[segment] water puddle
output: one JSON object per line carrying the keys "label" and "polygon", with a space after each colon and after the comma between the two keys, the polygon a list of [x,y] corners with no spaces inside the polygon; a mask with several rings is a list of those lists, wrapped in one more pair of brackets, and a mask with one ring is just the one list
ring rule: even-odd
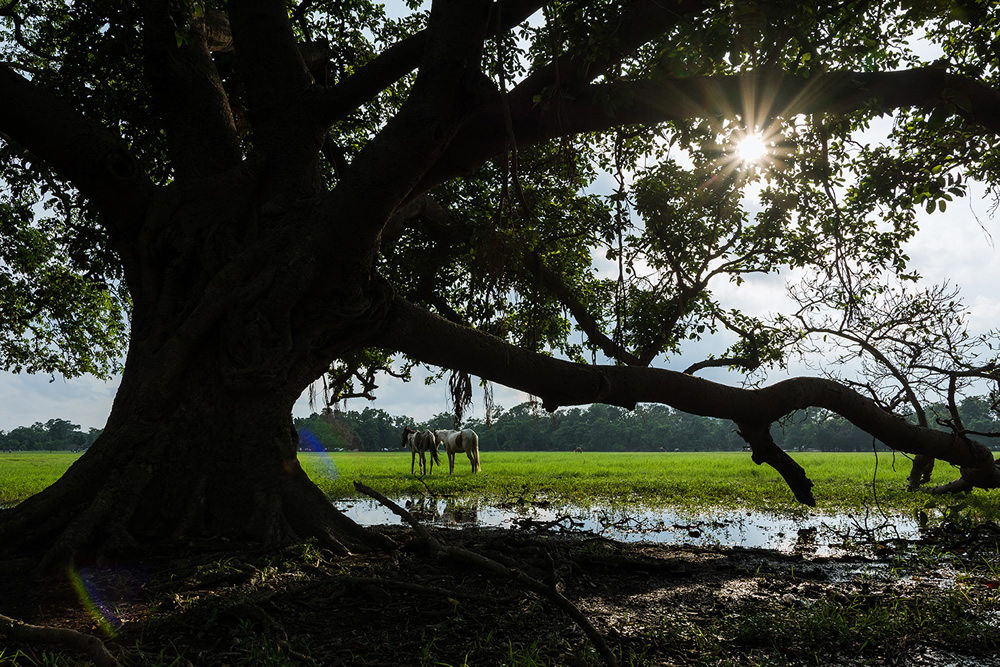
{"label": "water puddle", "polygon": [[[442,527],[475,526],[509,528],[521,527],[558,533],[587,533],[623,542],[646,542],[703,546],[736,546],[784,551],[804,551],[816,555],[828,555],[840,552],[854,541],[891,540],[910,540],[919,538],[919,527],[913,519],[903,515],[891,515],[887,518],[873,514],[862,516],[815,511],[801,512],[791,515],[752,511],[727,511],[716,508],[700,509],[631,507],[627,509],[611,507],[583,507],[570,504],[499,507],[472,500],[460,502],[422,498],[416,501],[401,499],[395,500],[422,523]],[[356,522],[367,526],[401,524],[401,519],[385,507],[368,498],[338,502],[334,504]]]}

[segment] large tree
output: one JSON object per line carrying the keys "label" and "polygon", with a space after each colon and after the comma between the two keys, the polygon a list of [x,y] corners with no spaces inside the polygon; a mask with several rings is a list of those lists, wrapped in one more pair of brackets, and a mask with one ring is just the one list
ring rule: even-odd
{"label": "large tree", "polygon": [[[275,546],[311,536],[346,552],[380,543],[334,510],[298,466],[290,411],[299,394],[329,370],[331,397],[363,391],[394,355],[452,370],[459,407],[468,395],[469,375],[531,392],[547,407],[598,402],[631,407],[641,400],[735,421],[758,461],[777,466],[802,501],[813,503],[809,480],[768,437],[769,424],[795,409],[817,405],[837,412],[895,449],[959,464],[968,483],[995,487],[999,479],[988,449],[957,428],[947,432],[913,425],[874,398],[830,379],[800,378],[753,390],[715,384],[694,375],[705,366],[724,365],[749,372],[780,362],[787,330],[727,308],[712,296],[711,282],[791,267],[816,272],[842,287],[846,319],[881,272],[906,272],[902,244],[915,230],[914,211],[962,194],[966,178],[997,183],[999,11],[991,1],[821,2],[442,0],[395,20],[366,0],[95,1],[7,0],[0,6],[0,104],[2,364],[11,370],[111,373],[127,337],[121,384],[103,435],[57,484],[0,516],[0,543],[9,549],[47,549],[49,559],[135,551],[166,543],[223,537]],[[653,366],[688,340],[724,329],[740,337],[727,353],[674,373]],[[890,139],[874,147],[852,143],[852,134],[886,113],[896,115]],[[750,164],[735,150],[741,139],[759,133],[770,158]],[[924,64],[911,50],[916,34],[939,48],[940,60]],[[749,215],[743,187],[761,183],[759,212]]]}

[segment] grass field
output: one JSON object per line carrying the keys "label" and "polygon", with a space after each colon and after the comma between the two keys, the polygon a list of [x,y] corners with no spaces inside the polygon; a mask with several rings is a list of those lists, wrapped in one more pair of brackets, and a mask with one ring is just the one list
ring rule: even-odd
{"label": "grass field", "polygon": [[[754,465],[748,453],[482,452],[483,472],[473,475],[466,457],[456,458],[456,475],[448,476],[446,457],[442,456],[443,467],[435,466],[433,475],[421,478],[410,474],[409,451],[366,453],[299,453],[300,460],[307,473],[332,499],[358,498],[352,482],[358,480],[390,497],[403,498],[428,494],[479,497],[498,503],[544,499],[583,506],[636,503],[647,506],[720,507],[792,511],[801,508],[777,473],[771,467]],[[901,455],[840,453],[793,453],[815,484],[814,493],[820,508],[837,510],[871,506],[877,501],[883,508],[905,511],[928,505],[946,506],[955,503],[954,498],[935,498],[906,491],[905,481],[911,463]],[[53,483],[79,455],[67,453],[20,452],[0,454],[0,505],[12,505]],[[967,498],[970,511],[985,518],[1000,517],[1000,493],[979,491]],[[939,462],[932,484],[940,484],[957,477],[957,471]]]}
{"label": "grass field", "polygon": [[62,475],[81,454],[65,452],[10,452],[0,452],[0,506],[8,506],[40,491],[50,485]]}
{"label": "grass field", "polygon": [[[745,452],[664,453],[550,452],[482,452],[482,473],[471,475],[467,458],[456,459],[456,475],[448,476],[445,456],[444,467],[421,479],[410,475],[410,455],[407,451],[382,453],[300,454],[303,467],[323,490],[335,498],[356,497],[353,481],[358,480],[392,498],[432,494],[476,495],[505,503],[522,497],[529,500],[539,497],[569,501],[579,505],[640,503],[652,506],[714,506],[790,510],[801,508],[780,476],[769,466],[756,466]],[[954,498],[938,499],[905,490],[911,463],[901,455],[861,453],[793,453],[815,484],[814,494],[820,507],[837,510],[870,506],[876,501],[887,509],[907,510],[928,505],[953,504]],[[1000,494],[981,491],[971,496],[970,509],[989,517],[1000,515]],[[941,484],[958,477],[958,472],[939,462],[931,484]]]}

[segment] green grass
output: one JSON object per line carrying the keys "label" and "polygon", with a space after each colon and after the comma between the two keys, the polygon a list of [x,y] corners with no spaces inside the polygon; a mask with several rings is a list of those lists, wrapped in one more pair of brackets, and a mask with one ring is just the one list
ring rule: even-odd
{"label": "green grass", "polygon": [[[801,509],[779,475],[768,466],[756,466],[747,452],[697,453],[520,452],[482,452],[482,473],[473,476],[466,456],[456,458],[456,475],[447,475],[447,458],[442,454],[443,467],[435,466],[433,475],[420,478],[410,474],[409,451],[380,452],[300,453],[299,458],[308,475],[334,500],[359,497],[352,484],[356,479],[390,497],[401,498],[433,494],[441,496],[479,497],[489,502],[528,502],[543,499],[580,505],[641,503],[647,506],[705,506],[793,511]],[[879,454],[877,461],[872,453],[793,453],[815,484],[814,492],[820,508],[837,511],[869,507],[877,501],[883,508],[906,512],[929,504],[946,507],[953,499],[935,499],[906,491],[905,481],[911,463],[901,455]],[[14,504],[50,485],[79,456],[67,453],[0,453],[0,504]],[[987,518],[1000,517],[1000,495],[979,490],[967,499],[970,514]],[[956,470],[939,462],[932,483],[941,484],[958,476]]]}
{"label": "green grass", "polygon": [[[456,458],[456,475],[448,476],[446,458],[444,467],[421,479],[411,475],[409,452],[300,454],[302,465],[313,480],[332,497],[339,499],[357,497],[352,481],[358,480],[390,497],[412,497],[426,494],[476,496],[495,502],[546,499],[572,502],[579,505],[641,503],[651,506],[706,506],[793,511],[801,509],[781,477],[769,466],[756,466],[746,452],[676,453],[538,452],[482,452],[482,473],[472,476],[466,457]],[[842,510],[870,507],[877,501],[883,508],[904,511],[952,502],[906,491],[906,480],[911,463],[901,455],[880,454],[878,460],[870,453],[797,453],[792,456],[802,465],[815,484],[814,493],[821,509]],[[1000,496],[982,490],[970,497],[970,511],[986,517],[1000,516]],[[956,470],[939,462],[931,484],[941,484],[958,477]]]}
{"label": "green grass", "polygon": [[0,507],[15,504],[49,486],[59,478],[81,454],[65,452],[0,452]]}

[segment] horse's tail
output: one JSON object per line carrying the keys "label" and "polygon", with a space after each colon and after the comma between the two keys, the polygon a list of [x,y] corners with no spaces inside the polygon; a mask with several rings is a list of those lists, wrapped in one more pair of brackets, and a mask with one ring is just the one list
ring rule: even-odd
{"label": "horse's tail", "polygon": [[440,465],[440,460],[438,454],[438,444],[436,436],[432,436],[430,442],[431,443],[429,449],[434,463]]}
{"label": "horse's tail", "polygon": [[479,441],[478,434],[470,430],[470,434],[467,439],[469,440],[469,446],[467,446],[466,451],[471,452],[473,461],[473,472],[480,472],[481,470],[479,451]]}

